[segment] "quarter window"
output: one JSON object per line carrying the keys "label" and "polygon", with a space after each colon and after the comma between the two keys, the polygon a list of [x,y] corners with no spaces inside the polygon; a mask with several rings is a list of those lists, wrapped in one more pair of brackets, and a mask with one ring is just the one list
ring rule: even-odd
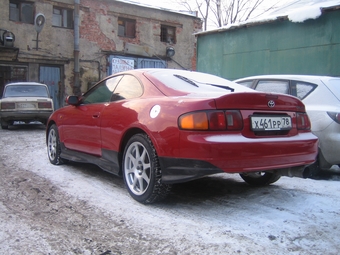
{"label": "quarter window", "polygon": [[136,22],[135,20],[120,18],[118,18],[118,36],[126,37],[131,38],[135,38],[136,26]]}
{"label": "quarter window", "polygon": [[9,20],[13,21],[17,21],[25,23],[33,24],[34,22],[34,4],[30,2],[18,1],[10,0],[9,7]]}
{"label": "quarter window", "polygon": [[175,35],[176,29],[177,28],[169,26],[161,25],[161,31],[160,40],[163,42],[174,44],[176,43],[176,39]]}
{"label": "quarter window", "polygon": [[316,86],[312,84],[300,82],[296,82],[295,87],[296,85],[296,91],[297,97],[301,100],[303,99],[313,91]]}
{"label": "quarter window", "polygon": [[53,7],[53,12],[52,25],[57,27],[72,28],[73,28],[73,10],[69,9],[65,9],[56,7]]}

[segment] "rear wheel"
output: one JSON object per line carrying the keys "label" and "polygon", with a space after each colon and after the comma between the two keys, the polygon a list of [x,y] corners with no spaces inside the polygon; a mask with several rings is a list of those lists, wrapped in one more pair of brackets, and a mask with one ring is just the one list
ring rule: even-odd
{"label": "rear wheel", "polygon": [[252,172],[254,173],[240,174],[240,175],[243,180],[247,183],[254,186],[265,186],[275,182],[280,179],[281,175],[277,174],[278,173],[266,172]]}
{"label": "rear wheel", "polygon": [[51,163],[55,165],[59,165],[64,163],[64,161],[60,156],[61,150],[59,136],[58,129],[56,125],[54,124],[49,128],[48,132],[47,143],[47,150],[49,159]]}
{"label": "rear wheel", "polygon": [[128,142],[125,148],[123,158],[123,164],[122,168],[124,181],[130,195],[137,201],[141,203],[148,204],[160,201],[166,197],[170,191],[172,185],[168,185],[161,182],[161,170],[155,149],[149,137],[145,134],[135,134]]}

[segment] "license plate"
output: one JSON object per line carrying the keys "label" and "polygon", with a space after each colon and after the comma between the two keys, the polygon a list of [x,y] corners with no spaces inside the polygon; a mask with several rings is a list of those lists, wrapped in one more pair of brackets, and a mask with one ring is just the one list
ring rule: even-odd
{"label": "license plate", "polygon": [[253,131],[261,131],[280,130],[289,130],[292,128],[291,117],[289,116],[251,116],[251,127]]}
{"label": "license plate", "polygon": [[36,108],[35,105],[36,104],[30,103],[17,103],[17,108],[21,109],[30,108]]}

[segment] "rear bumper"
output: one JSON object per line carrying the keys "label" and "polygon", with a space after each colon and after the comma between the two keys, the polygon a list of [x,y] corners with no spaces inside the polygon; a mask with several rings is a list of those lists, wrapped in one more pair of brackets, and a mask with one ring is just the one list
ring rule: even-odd
{"label": "rear bumper", "polygon": [[0,118],[4,121],[18,121],[37,120],[47,120],[52,113],[54,111],[29,111],[23,112],[25,111],[17,112],[9,112],[1,111],[0,114]]}
{"label": "rear bumper", "polygon": [[319,159],[320,159],[320,164],[321,168],[325,169],[329,169],[332,165],[336,165],[340,164],[340,125],[334,122],[332,124],[328,126],[325,130],[316,132],[314,132],[319,138],[319,145],[322,155]]}
{"label": "rear bumper", "polygon": [[192,135],[184,142],[182,139],[181,154],[185,157],[181,158],[160,157],[160,162],[162,169],[162,180],[167,183],[183,182],[195,179],[206,175],[224,172],[229,173],[242,173],[264,171],[270,171],[280,169],[286,169],[298,167],[305,167],[315,162],[318,151],[318,138],[311,133],[303,133],[293,137],[275,138],[258,138],[254,139],[246,138],[241,135],[224,135],[212,136]]}

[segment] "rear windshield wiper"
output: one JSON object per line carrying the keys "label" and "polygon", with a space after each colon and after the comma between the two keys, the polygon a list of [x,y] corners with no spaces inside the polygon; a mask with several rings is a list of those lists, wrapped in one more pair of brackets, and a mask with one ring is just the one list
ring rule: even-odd
{"label": "rear windshield wiper", "polygon": [[232,92],[234,92],[235,89],[231,87],[222,85],[212,84],[208,83],[204,83],[204,84],[220,88],[230,90]]}
{"label": "rear windshield wiper", "polygon": [[174,76],[192,85],[196,87],[199,87],[195,82],[183,76],[176,74],[174,74]]}
{"label": "rear windshield wiper", "polygon": [[200,87],[195,83],[198,83],[203,84],[216,87],[229,90],[232,92],[234,92],[234,88],[227,86],[215,84],[199,82],[200,81],[195,81],[183,76],[176,74],[174,74],[174,76],[196,87]]}

